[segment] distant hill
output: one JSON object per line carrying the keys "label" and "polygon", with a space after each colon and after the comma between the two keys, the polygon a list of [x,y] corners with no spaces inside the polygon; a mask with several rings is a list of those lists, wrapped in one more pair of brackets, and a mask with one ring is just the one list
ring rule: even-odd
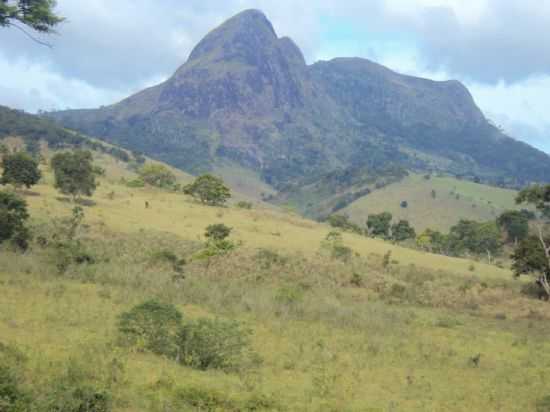
{"label": "distant hill", "polygon": [[[352,221],[364,227],[368,214],[388,211],[392,213],[395,219],[408,219],[418,231],[428,228],[445,231],[462,219],[467,219],[479,221],[493,220],[504,211],[519,208],[515,203],[516,191],[507,189],[498,188],[450,177],[438,177],[434,176],[429,179],[419,175],[412,175],[399,182],[380,189],[358,199],[345,208],[341,209],[337,213],[348,215]],[[403,201],[407,202],[406,208],[401,205]]]}
{"label": "distant hill", "polygon": [[456,81],[439,82],[399,74],[368,60],[356,58],[341,58],[307,65],[299,48],[288,37],[279,38],[266,16],[257,10],[247,10],[231,18],[204,37],[194,49],[186,62],[165,82],[140,92],[118,103],[98,109],[61,111],[48,115],[63,125],[146,154],[192,173],[215,169],[228,162],[248,171],[279,191],[281,197],[290,196],[302,185],[310,185],[318,178],[320,186],[328,174],[366,171],[371,176],[382,174],[389,165],[413,171],[438,171],[501,186],[516,187],[535,181],[548,181],[550,174],[550,156],[505,135],[487,121],[464,86]]}

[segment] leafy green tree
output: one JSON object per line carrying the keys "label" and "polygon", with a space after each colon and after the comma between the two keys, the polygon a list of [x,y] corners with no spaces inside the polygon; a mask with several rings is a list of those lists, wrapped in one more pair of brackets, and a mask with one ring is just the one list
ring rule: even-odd
{"label": "leafy green tree", "polygon": [[[550,261],[548,260],[540,240],[537,236],[529,236],[518,243],[512,255],[513,263],[512,268],[516,276],[527,275],[534,275],[536,278],[536,282],[542,289],[549,300],[550,298],[550,289],[548,286],[550,279]],[[550,244],[550,238],[544,238],[545,244]]]}
{"label": "leafy green tree", "polygon": [[150,163],[142,167],[139,171],[139,175],[144,182],[149,185],[161,188],[169,189],[174,187],[176,183],[176,177],[166,166],[159,164],[154,164]]}
{"label": "leafy green tree", "polygon": [[391,229],[392,239],[397,242],[401,242],[409,239],[413,239],[417,236],[415,230],[410,224],[407,220],[399,220],[399,222],[392,225]]}
{"label": "leafy green tree", "polygon": [[497,219],[498,226],[506,232],[508,241],[512,242],[516,244],[527,237],[529,232],[529,223],[528,216],[521,211],[506,211],[501,214]]}
{"label": "leafy green tree", "polygon": [[13,193],[4,191],[0,191],[0,243],[10,240],[17,246],[23,249],[27,248],[30,237],[30,233],[25,224],[29,217],[26,201]]}
{"label": "leafy green tree", "polygon": [[224,183],[222,179],[208,174],[200,176],[191,184],[184,187],[183,192],[198,199],[203,203],[212,206],[216,206],[223,205],[231,196],[230,190]]}
{"label": "leafy green tree", "polygon": [[372,214],[368,216],[366,224],[370,235],[377,237],[389,238],[389,233],[391,228],[392,214],[388,212],[384,212],[379,214]]}
{"label": "leafy green tree", "polygon": [[38,32],[51,33],[55,27],[65,19],[55,14],[53,10],[56,5],[56,0],[0,0],[0,27],[19,27],[18,22]]}
{"label": "leafy green tree", "polygon": [[18,152],[14,154],[4,156],[2,160],[3,175],[0,181],[3,184],[12,184],[17,189],[23,186],[29,188],[37,183],[40,179],[42,175],[38,166],[38,162],[26,153],[22,152]]}
{"label": "leafy green tree", "polygon": [[500,239],[500,233],[496,224],[492,222],[481,223],[469,220],[460,220],[459,223],[452,227],[450,231],[448,240],[450,249],[454,254],[459,255],[465,252],[469,252],[475,254],[487,254],[489,260],[492,260],[492,256],[499,251],[502,246]]}
{"label": "leafy green tree", "polygon": [[51,159],[51,164],[55,177],[55,187],[63,194],[72,196],[74,200],[82,196],[92,196],[97,186],[96,181],[96,177],[97,171],[93,164],[93,157],[90,151],[77,150],[73,152],[64,152],[58,153]]}
{"label": "leafy green tree", "polygon": [[550,240],[548,236],[548,228],[550,221],[550,185],[536,185],[523,190],[517,195],[516,202],[519,204],[525,203],[534,205],[539,213],[537,221],[537,236],[529,238],[520,244],[513,255],[515,272],[519,275],[530,273],[538,275],[537,283],[544,291],[550,299]]}

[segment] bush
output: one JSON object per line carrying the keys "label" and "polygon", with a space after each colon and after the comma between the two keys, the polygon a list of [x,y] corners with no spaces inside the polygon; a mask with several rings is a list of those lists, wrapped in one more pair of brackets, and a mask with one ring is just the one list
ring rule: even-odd
{"label": "bush", "polygon": [[27,402],[27,397],[24,392],[20,388],[20,383],[18,377],[11,367],[0,362],[0,411],[5,412],[16,412],[26,410],[22,408]]}
{"label": "bush", "polygon": [[174,305],[162,303],[156,300],[150,300],[136,306],[129,311],[123,313],[119,316],[118,327],[120,333],[127,344],[135,346],[143,350],[148,350],[156,354],[163,355],[174,358],[178,351],[176,344],[176,336],[180,328],[183,317],[181,313]]}
{"label": "bush", "polygon": [[282,266],[288,262],[288,258],[282,256],[276,252],[268,249],[260,249],[256,255],[256,259],[258,260],[260,268],[265,269],[269,269],[273,266]]}
{"label": "bush", "polygon": [[209,225],[206,229],[205,233],[205,237],[216,242],[222,241],[226,239],[231,233],[232,229],[224,224],[212,224],[214,225]]}
{"label": "bush", "polygon": [[185,258],[180,258],[173,252],[167,249],[163,249],[152,254],[150,259],[151,263],[155,264],[160,262],[164,262],[170,264],[173,270],[177,273],[183,273],[183,267],[186,263]]}
{"label": "bush", "polygon": [[183,324],[177,335],[178,357],[182,364],[201,370],[214,369],[235,369],[240,367],[244,357],[249,348],[249,341],[250,331],[242,329],[238,322],[203,318]]}
{"label": "bush", "polygon": [[244,209],[248,209],[248,210],[252,209],[253,205],[253,203],[252,202],[244,201],[240,201],[235,205],[239,208]]}
{"label": "bush", "polygon": [[92,386],[84,385],[76,385],[68,383],[61,383],[58,387],[53,389],[45,403],[45,410],[56,412],[111,412],[111,402],[110,395],[106,390],[98,389]]}
{"label": "bush", "polygon": [[136,178],[136,179],[126,182],[126,186],[130,188],[142,188],[145,186],[145,182],[140,178]]}

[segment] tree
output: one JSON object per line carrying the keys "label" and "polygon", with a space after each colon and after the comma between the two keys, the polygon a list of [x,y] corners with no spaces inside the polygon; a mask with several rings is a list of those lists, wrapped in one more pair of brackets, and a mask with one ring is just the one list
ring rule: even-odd
{"label": "tree", "polygon": [[451,227],[448,239],[450,249],[454,254],[459,255],[467,251],[474,254],[481,254],[486,253],[491,262],[492,256],[500,250],[501,246],[500,237],[500,233],[496,224],[492,222],[481,223],[469,220],[461,220],[455,226]]}
{"label": "tree", "polygon": [[0,243],[10,240],[20,248],[25,249],[28,247],[28,242],[30,235],[25,223],[29,217],[26,201],[13,193],[2,191],[0,191]]}
{"label": "tree", "polygon": [[387,238],[389,235],[390,227],[392,218],[392,214],[388,212],[384,212],[379,214],[372,214],[368,216],[366,224],[369,232],[372,236],[378,237],[382,237]]}
{"label": "tree", "polygon": [[225,185],[222,179],[208,174],[200,176],[191,184],[184,187],[183,191],[187,194],[199,199],[203,203],[212,206],[223,205],[231,196],[230,190]]}
{"label": "tree", "polygon": [[3,175],[0,181],[3,184],[12,184],[17,189],[24,185],[28,188],[38,183],[42,175],[38,167],[38,162],[26,153],[22,152],[18,152],[14,154],[4,156],[2,160]]}
{"label": "tree", "polygon": [[536,185],[523,190],[517,195],[516,202],[519,204],[525,203],[534,205],[539,213],[537,221],[537,237],[529,237],[519,244],[513,256],[515,273],[519,276],[520,274],[537,274],[537,283],[544,291],[550,299],[550,240],[547,235],[549,220],[550,222],[550,185]]}
{"label": "tree", "polygon": [[140,169],[139,174],[142,180],[149,185],[161,188],[173,188],[176,183],[176,177],[168,168],[163,165],[159,164],[152,164],[152,163],[144,166]]}
{"label": "tree", "polygon": [[95,180],[97,171],[93,164],[93,157],[90,151],[77,150],[73,152],[66,152],[58,153],[51,159],[51,164],[55,177],[55,186],[61,193],[72,196],[74,201],[82,195],[91,196],[95,190],[97,185]]}
{"label": "tree", "polygon": [[11,1],[5,0],[0,0],[0,27],[16,27],[22,30],[26,33],[18,24],[19,23],[32,29],[38,32],[47,33],[52,33],[55,27],[65,19],[55,14],[53,10],[56,5],[56,0],[15,0]]}
{"label": "tree", "polygon": [[417,236],[415,230],[410,224],[407,220],[399,220],[399,222],[391,226],[392,239],[397,242],[401,242],[409,239],[413,239]]}
{"label": "tree", "polygon": [[506,211],[501,214],[497,219],[497,225],[506,232],[508,241],[512,242],[516,244],[527,237],[529,230],[528,217],[525,212],[519,211]]}
{"label": "tree", "polygon": [[440,232],[429,229],[427,229],[419,235],[416,240],[418,246],[421,248],[430,252],[441,254],[448,254],[448,236],[447,236]]}

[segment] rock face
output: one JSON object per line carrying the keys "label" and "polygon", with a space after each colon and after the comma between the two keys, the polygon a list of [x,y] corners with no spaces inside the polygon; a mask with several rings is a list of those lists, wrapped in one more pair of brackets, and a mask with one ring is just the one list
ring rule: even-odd
{"label": "rock face", "polygon": [[337,169],[378,168],[391,162],[410,169],[447,171],[511,185],[546,180],[550,174],[550,158],[543,153],[507,137],[488,123],[465,87],[457,81],[439,82],[401,75],[368,60],[356,58],[340,58],[308,65],[296,44],[289,38],[278,38],[269,20],[259,11],[247,10],[231,18],[210,33],[194,48],[188,60],[165,82],[136,94],[116,104],[99,109],[57,112],[49,115],[64,125],[147,154],[191,172],[206,171],[220,161],[229,160],[259,173],[265,181],[281,189]]}

